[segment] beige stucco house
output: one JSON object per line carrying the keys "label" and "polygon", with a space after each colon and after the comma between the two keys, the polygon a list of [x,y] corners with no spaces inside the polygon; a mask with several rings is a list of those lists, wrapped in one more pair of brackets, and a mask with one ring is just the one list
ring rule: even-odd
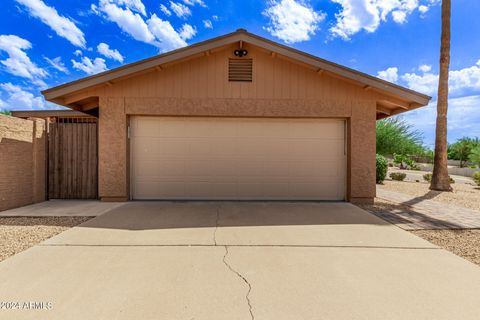
{"label": "beige stucco house", "polygon": [[240,29],[232,33],[43,91],[45,98],[55,103],[98,116],[98,194],[103,201],[122,201],[142,199],[343,200],[354,202],[372,202],[375,195],[375,120],[424,106],[429,103],[430,97],[265,39]]}

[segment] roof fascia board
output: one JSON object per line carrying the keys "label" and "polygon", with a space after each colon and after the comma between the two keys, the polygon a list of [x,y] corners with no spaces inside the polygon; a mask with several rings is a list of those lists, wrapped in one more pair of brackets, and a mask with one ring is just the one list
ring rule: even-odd
{"label": "roof fascia board", "polygon": [[141,61],[132,65],[128,65],[87,78],[80,79],[76,81],[46,90],[42,92],[47,100],[54,99],[58,97],[78,91],[86,88],[105,83],[112,80],[130,75],[134,73],[154,68],[160,64],[164,64],[187,58],[193,55],[197,54],[219,47],[231,44],[242,40],[242,34],[237,33],[235,34],[231,34],[225,37],[215,39],[215,41],[209,41],[188,47],[186,51],[185,48],[151,59],[147,59],[146,61]]}
{"label": "roof fascia board", "polygon": [[382,92],[386,92],[397,96],[403,99],[425,105],[429,103],[430,97],[406,88],[401,87],[352,69],[347,68],[286,46],[274,42],[244,31],[238,31],[226,35],[173,51],[157,57],[150,58],[96,75],[78,80],[46,90],[42,92],[47,100],[51,100],[90,87],[102,84],[112,80],[124,77],[153,68],[161,64],[165,64],[186,58],[210,50],[242,41],[265,49],[279,54],[286,57],[306,64],[356,82],[366,85]]}
{"label": "roof fascia board", "polygon": [[405,99],[417,102],[423,104],[428,104],[430,97],[424,95],[399,86],[398,87],[382,80],[342,66],[332,63],[299,51],[270,41],[247,33],[245,41],[251,44],[262,47],[267,50],[274,51],[289,58],[294,59],[319,68],[325,71],[330,72],[372,87],[382,91],[385,91],[399,96]]}

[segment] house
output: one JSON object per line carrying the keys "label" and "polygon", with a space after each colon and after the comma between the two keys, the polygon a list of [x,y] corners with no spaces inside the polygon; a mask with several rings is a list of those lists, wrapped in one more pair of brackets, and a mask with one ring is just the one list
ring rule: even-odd
{"label": "house", "polygon": [[371,203],[375,196],[375,120],[428,105],[430,97],[271,41],[240,29],[235,32],[49,89],[42,92],[47,100],[79,111],[98,116],[98,197],[104,201],[118,201],[156,199],[316,200],[344,200],[356,203]]}

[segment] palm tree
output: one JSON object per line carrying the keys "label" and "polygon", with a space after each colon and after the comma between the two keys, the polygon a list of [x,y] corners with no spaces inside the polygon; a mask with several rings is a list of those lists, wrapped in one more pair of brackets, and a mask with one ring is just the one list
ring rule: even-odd
{"label": "palm tree", "polygon": [[451,6],[451,0],[442,0],[442,24],[441,39],[440,62],[440,70],[438,90],[437,109],[436,131],[434,168],[430,188],[431,190],[446,191],[452,191],[450,184],[448,170],[447,129],[448,94],[449,87],[448,86],[450,58],[450,28]]}

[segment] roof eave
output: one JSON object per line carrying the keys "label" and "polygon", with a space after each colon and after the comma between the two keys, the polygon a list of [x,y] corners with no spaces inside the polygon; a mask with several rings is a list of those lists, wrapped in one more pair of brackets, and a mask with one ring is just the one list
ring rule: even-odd
{"label": "roof eave", "polygon": [[429,103],[431,97],[366,74],[311,55],[250,33],[240,29],[235,32],[195,44],[117,68],[42,91],[45,99],[50,101],[57,100],[65,95],[104,83],[139,72],[155,68],[156,66],[187,58],[200,53],[237,42],[242,41],[255,45],[292,59],[297,60],[317,68],[344,78],[358,82],[384,92],[398,96],[405,100],[425,106]]}

